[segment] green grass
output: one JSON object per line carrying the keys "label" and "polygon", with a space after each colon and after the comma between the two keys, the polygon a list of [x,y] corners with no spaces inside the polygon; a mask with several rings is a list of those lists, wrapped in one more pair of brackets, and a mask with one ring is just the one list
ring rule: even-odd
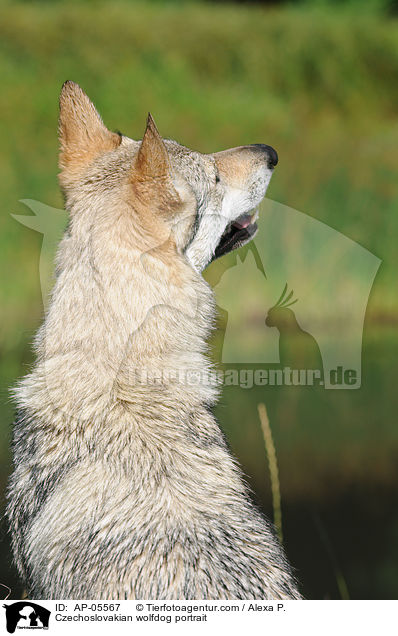
{"label": "green grass", "polygon": [[147,110],[152,110],[161,132],[205,153],[248,142],[268,142],[279,150],[280,162],[269,189],[269,196],[316,217],[363,244],[383,260],[370,301],[368,317],[393,321],[397,311],[395,284],[398,186],[395,171],[398,160],[398,125],[395,111],[398,95],[398,22],[364,12],[295,7],[277,9],[223,4],[110,2],[52,3],[4,3],[0,10],[0,153],[2,212],[0,219],[0,266],[6,274],[0,287],[1,314],[0,351],[8,362],[2,373],[5,385],[19,371],[32,330],[36,327],[42,311],[38,272],[41,236],[14,221],[9,213],[28,214],[20,199],[33,198],[56,207],[63,207],[57,183],[57,101],[61,83],[68,78],[78,81],[97,104],[108,126],[138,138],[142,136]]}

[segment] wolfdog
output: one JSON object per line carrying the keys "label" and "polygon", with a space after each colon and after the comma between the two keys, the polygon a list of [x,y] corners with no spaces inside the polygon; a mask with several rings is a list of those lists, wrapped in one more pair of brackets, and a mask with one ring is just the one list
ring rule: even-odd
{"label": "wolfdog", "polygon": [[48,312],[35,340],[37,360],[32,371],[14,389],[18,409],[13,442],[15,468],[10,480],[8,511],[15,560],[30,597],[38,599],[285,599],[300,597],[285,555],[270,525],[250,500],[248,489],[211,412],[219,391],[209,379],[211,368],[206,344],[214,322],[215,304],[212,291],[200,273],[215,258],[248,242],[256,234],[255,210],[265,194],[278,155],[270,146],[255,144],[206,155],[188,149],[171,140],[162,139],[150,114],[142,142],[108,130],[87,95],[73,82],[65,82],[60,97],[60,180],[70,221],[56,258],[56,278]]}

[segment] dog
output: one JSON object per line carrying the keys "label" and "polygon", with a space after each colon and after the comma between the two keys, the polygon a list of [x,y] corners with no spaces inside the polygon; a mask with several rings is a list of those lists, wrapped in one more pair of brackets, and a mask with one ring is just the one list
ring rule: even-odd
{"label": "dog", "polygon": [[[206,155],[188,149],[171,140],[162,139],[150,114],[142,142],[107,129],[91,101],[77,84],[66,81],[60,95],[60,180],[70,221],[57,253],[55,281],[48,312],[35,340],[36,364],[14,389],[18,412],[14,428],[14,471],[10,479],[7,510],[16,562],[30,597],[38,599],[294,599],[300,596],[289,564],[271,526],[250,500],[248,489],[211,410],[220,391],[208,378],[211,370],[206,344],[214,324],[215,304],[212,291],[200,273],[214,259],[250,241],[256,232],[256,208],[263,198],[278,158],[271,146],[255,144]],[[194,382],[186,378],[188,371],[200,379]]]}

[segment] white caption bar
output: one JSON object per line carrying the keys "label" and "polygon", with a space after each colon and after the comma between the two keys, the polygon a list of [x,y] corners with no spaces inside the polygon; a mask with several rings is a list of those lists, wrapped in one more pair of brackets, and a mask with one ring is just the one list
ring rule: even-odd
{"label": "white caption bar", "polygon": [[37,636],[42,632],[46,634],[116,634],[185,634],[189,627],[189,633],[218,634],[227,628],[233,633],[245,633],[244,630],[272,630],[280,636],[293,634],[312,636],[356,633],[365,636],[377,633],[389,634],[396,623],[397,601],[226,601],[75,601],[71,600],[50,601],[8,600],[3,602],[0,611],[0,633],[11,633],[28,636],[31,630],[35,630]]}

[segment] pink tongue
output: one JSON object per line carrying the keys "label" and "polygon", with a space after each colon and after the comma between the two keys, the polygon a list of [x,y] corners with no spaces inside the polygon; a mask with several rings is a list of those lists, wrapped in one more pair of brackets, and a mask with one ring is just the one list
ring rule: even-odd
{"label": "pink tongue", "polygon": [[247,215],[243,215],[237,219],[237,220],[232,223],[233,226],[239,229],[241,229],[245,228],[250,225],[251,221],[251,217],[248,213]]}

